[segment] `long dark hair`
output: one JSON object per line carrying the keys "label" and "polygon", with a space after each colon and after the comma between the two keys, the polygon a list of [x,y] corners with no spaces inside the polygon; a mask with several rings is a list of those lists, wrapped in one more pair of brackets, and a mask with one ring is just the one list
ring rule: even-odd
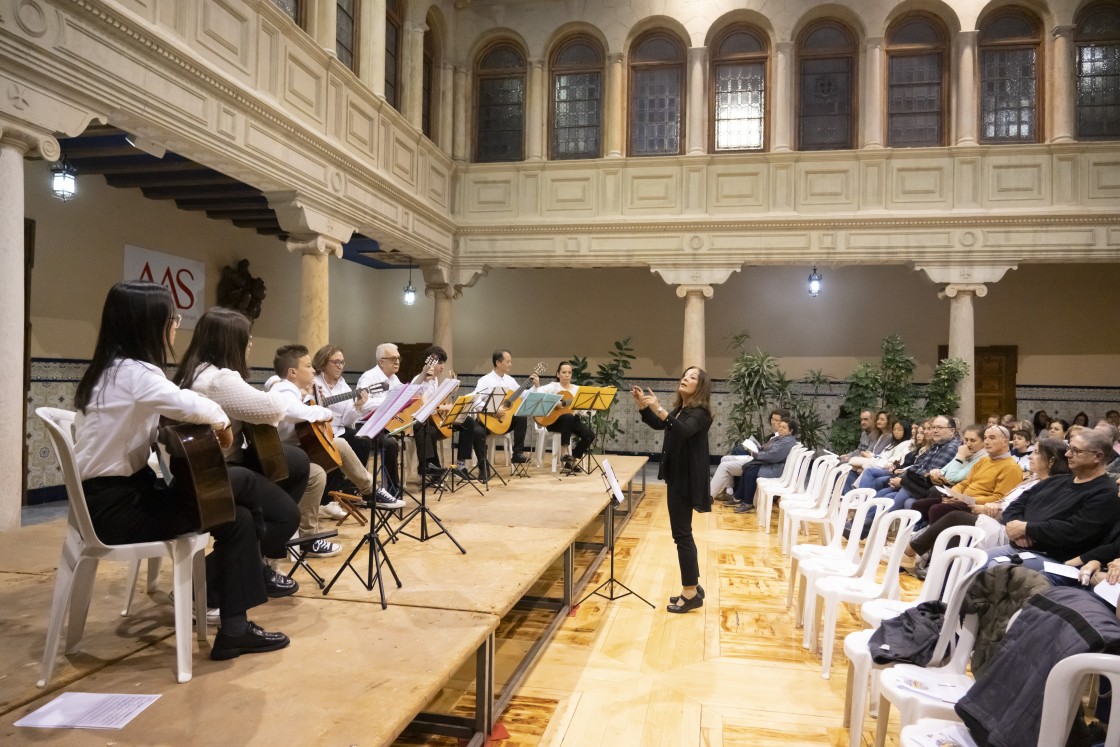
{"label": "long dark hair", "polygon": [[201,367],[205,364],[238,372],[246,380],[249,374],[246,357],[252,322],[243,314],[236,310],[224,307],[213,307],[205,312],[199,320],[182,362],[173,380],[181,388],[187,389],[192,386]]}
{"label": "long dark hair", "polygon": [[[687,374],[689,370],[695,369],[697,372],[697,388],[688,406],[700,407],[710,412],[710,408],[711,386],[709,377],[704,369],[696,366],[689,366],[682,373],[678,380],[679,381]],[[682,406],[683,401],[678,388],[675,394],[672,407],[674,410],[678,409]]]}
{"label": "long dark hair", "polygon": [[167,366],[168,355],[171,350],[170,333],[175,307],[171,292],[159,284],[143,281],[128,281],[113,285],[105,299],[95,350],[90,365],[79,382],[75,394],[75,406],[84,413],[90,403],[94,387],[115,359],[133,359],[161,367]]}
{"label": "long dark hair", "polygon": [[1066,455],[1068,447],[1064,441],[1048,438],[1040,438],[1036,445],[1036,450],[1041,458],[1047,460],[1049,467],[1049,476],[1071,473]]}

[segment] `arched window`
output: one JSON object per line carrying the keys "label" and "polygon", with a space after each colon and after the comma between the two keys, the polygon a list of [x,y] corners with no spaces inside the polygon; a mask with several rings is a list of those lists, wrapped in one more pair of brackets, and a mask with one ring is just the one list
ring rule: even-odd
{"label": "arched window", "polygon": [[664,31],[653,31],[637,39],[632,48],[630,59],[629,154],[635,156],[658,155],[676,155],[682,153],[683,141],[684,62],[685,58],[684,47],[677,38]]}
{"label": "arched window", "polygon": [[390,105],[399,110],[400,106],[400,81],[402,26],[403,17],[399,0],[386,0],[385,77],[384,87],[386,100]]}
{"label": "arched window", "polygon": [[426,24],[427,28],[423,36],[422,87],[422,104],[421,109],[422,131],[430,140],[433,135],[433,118],[439,82],[435,72],[438,70],[437,51],[432,19],[429,17]]}
{"label": "arched window", "polygon": [[1120,139],[1120,5],[1112,3],[1100,3],[1086,8],[1078,17],[1075,34],[1077,50],[1077,125],[1079,139]]}
{"label": "arched window", "polygon": [[336,0],[336,53],[340,62],[352,71],[357,71],[357,61],[358,39],[357,35],[358,23],[358,0]]}
{"label": "arched window", "polygon": [[526,82],[526,64],[524,54],[510,43],[500,43],[487,49],[481,57],[476,70],[477,83],[476,162],[520,161],[524,158],[523,149],[524,113]]}
{"label": "arched window", "polygon": [[723,33],[713,45],[712,68],[711,110],[713,114],[713,142],[715,151],[760,150],[765,147],[766,92],[768,48],[764,35],[751,28],[735,27]]}
{"label": "arched window", "polygon": [[931,17],[919,14],[906,17],[893,24],[889,30],[887,39],[888,75],[888,146],[895,147],[939,146],[944,144],[946,131],[945,80],[946,34],[942,25]]}
{"label": "arched window", "polygon": [[822,21],[809,26],[800,37],[798,48],[799,76],[798,149],[803,150],[849,149],[854,147],[855,115],[854,99],[856,88],[856,38],[847,27],[836,21]]}
{"label": "arched window", "polygon": [[980,101],[980,138],[983,143],[1030,143],[1039,141],[1039,121],[1038,117],[1040,26],[1036,18],[1016,9],[1008,9],[991,16],[982,23],[979,33]]}
{"label": "arched window", "polygon": [[599,158],[601,154],[603,75],[604,58],[599,44],[587,37],[576,37],[559,46],[551,61],[552,87],[552,108],[551,159]]}

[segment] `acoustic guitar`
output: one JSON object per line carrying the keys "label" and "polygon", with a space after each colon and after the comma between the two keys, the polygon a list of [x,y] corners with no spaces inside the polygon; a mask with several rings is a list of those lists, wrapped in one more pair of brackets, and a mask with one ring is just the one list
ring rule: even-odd
{"label": "acoustic guitar", "polygon": [[359,387],[342,393],[323,398],[317,403],[324,407],[329,407],[334,404],[348,400],[355,399],[363,392],[367,392],[373,394],[389,390],[391,385],[388,381],[383,381],[363,387]]}
{"label": "acoustic guitar", "polygon": [[[414,422],[414,415],[424,404],[423,398],[415,397],[409,403],[390,419],[386,426],[385,430],[395,433],[399,433],[408,428],[407,434],[411,436],[411,427]],[[438,356],[432,355],[426,358],[419,373],[412,380],[411,384],[418,384],[425,380],[429,374],[434,373],[430,370],[438,361]]]}
{"label": "acoustic guitar", "polygon": [[183,499],[194,518],[197,531],[204,532],[214,527],[235,520],[234,498],[223,454],[213,428],[203,424],[178,423],[163,419],[158,436],[167,453],[175,493]]}
{"label": "acoustic guitar", "polygon": [[560,390],[556,393],[562,398],[548,415],[535,417],[534,419],[539,426],[547,428],[555,423],[561,415],[572,413],[571,405],[574,399],[574,394],[565,390]]}
{"label": "acoustic guitar", "polygon": [[268,424],[255,424],[242,422],[242,430],[247,446],[244,455],[244,465],[258,472],[271,481],[278,482],[289,478],[289,472],[281,441],[276,427]]}
{"label": "acoustic guitar", "polygon": [[[520,406],[519,398],[526,388],[524,384],[503,399],[499,408],[510,408],[503,414],[480,414],[478,418],[493,435],[504,435],[512,425],[512,420]],[[539,376],[546,370],[545,364],[541,362],[535,366],[533,373]]]}
{"label": "acoustic guitar", "polygon": [[302,421],[296,424],[295,431],[300,446],[308,455],[311,462],[320,466],[325,472],[329,473],[341,466],[342,460],[340,453],[333,443],[334,437],[333,430],[329,421],[315,422]]}

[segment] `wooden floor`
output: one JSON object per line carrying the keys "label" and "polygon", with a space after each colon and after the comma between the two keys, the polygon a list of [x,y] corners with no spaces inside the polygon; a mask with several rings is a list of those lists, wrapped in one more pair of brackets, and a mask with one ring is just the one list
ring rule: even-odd
{"label": "wooden floor", "polygon": [[[701,558],[701,582],[708,596],[703,609],[682,616],[665,612],[666,597],[679,590],[679,574],[664,501],[664,488],[655,481],[618,542],[616,577],[657,606],[653,610],[632,596],[611,602],[594,597],[565,622],[501,720],[510,737],[490,743],[505,746],[621,747],[625,746],[790,747],[797,745],[848,745],[848,731],[841,727],[846,673],[842,636],[861,627],[857,609],[841,610],[831,680],[821,679],[819,658],[801,648],[801,635],[785,605],[788,561],[780,554],[776,534],[762,535],[755,514],[739,515],[719,506],[710,514],[694,516],[694,530]],[[920,582],[904,575],[903,597],[913,598]],[[435,738],[424,741],[398,740],[397,744],[453,745],[455,741]],[[519,634],[509,620],[497,635],[508,642]],[[863,745],[872,745],[875,721],[866,718]],[[470,702],[450,704],[467,713]],[[898,745],[894,727],[887,745]],[[606,563],[597,578],[606,578]],[[531,617],[521,623],[532,628]]]}

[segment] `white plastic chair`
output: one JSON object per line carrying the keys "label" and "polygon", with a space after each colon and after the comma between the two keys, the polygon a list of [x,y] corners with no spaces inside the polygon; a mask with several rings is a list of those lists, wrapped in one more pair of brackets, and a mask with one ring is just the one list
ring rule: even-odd
{"label": "white plastic chair", "polygon": [[[948,662],[940,666],[924,668],[909,664],[899,664],[878,673],[880,696],[874,746],[884,747],[892,703],[899,710],[900,726],[905,727],[925,718],[956,720],[954,704],[924,696],[902,687],[898,684],[901,678],[911,678],[929,685],[938,684],[950,686],[964,693],[974,682],[965,672],[974,646],[978,624],[978,615],[968,614],[959,629],[955,648]],[[1063,739],[1050,745],[1065,744]],[[950,619],[947,611],[946,619]]]}
{"label": "white plastic chair", "polygon": [[812,452],[799,444],[788,455],[781,475],[776,478],[759,478],[756,482],[755,504],[763,530],[768,533],[770,529],[774,497],[796,490],[802,490],[805,484],[809,463],[812,458]]}
{"label": "white plastic chair", "polygon": [[972,526],[963,525],[949,528],[939,535],[931,551],[931,563],[926,578],[916,599],[911,602],[886,598],[871,600],[861,606],[861,617],[870,628],[876,627],[885,619],[899,615],[908,608],[928,600],[942,598],[942,587],[953,582],[954,578],[947,577],[942,573],[935,573],[937,557],[948,549],[948,544],[954,539],[959,541],[958,547],[977,547],[984,537],[983,529]]}
{"label": "white plastic chair", "polygon": [[[835,641],[835,633],[839,608],[842,603],[859,604],[881,597],[897,598],[899,594],[899,567],[903,551],[915,524],[922,519],[918,511],[900,510],[887,513],[883,521],[878,523],[865,551],[860,573],[851,578],[828,576],[816,579],[813,586],[813,609],[818,616],[823,614],[822,645],[822,678],[829,679]],[[895,544],[889,555],[882,581],[878,580],[879,562],[887,542],[888,534],[894,530]],[[815,635],[810,641],[811,648],[816,642]],[[814,634],[817,628],[815,619],[813,628]]]}
{"label": "white plastic chair", "polygon": [[[928,595],[920,601],[942,600],[947,610],[937,643],[932,654],[931,663],[940,664],[948,653],[957,633],[959,610],[965,587],[973,573],[987,566],[987,554],[978,548],[958,546],[935,554],[923,590],[937,588],[937,595]],[[875,690],[871,693],[872,717],[877,716],[878,696],[878,680],[874,672],[888,668],[894,664],[875,664],[868,645],[875,630],[870,628],[850,633],[844,640],[844,651],[849,661],[847,681],[844,726],[850,729],[850,747],[859,747],[862,741],[864,714],[868,700],[868,689],[874,682]]]}
{"label": "white plastic chair", "polygon": [[535,446],[535,459],[537,467],[543,467],[543,459],[545,452],[545,446],[547,438],[551,435],[551,471],[554,473],[558,472],[560,458],[562,449],[561,444],[561,433],[551,433],[545,428],[537,425],[535,421],[530,424],[530,428],[532,429]]}
{"label": "white plastic chair", "polygon": [[491,466],[496,469],[498,465],[496,461],[497,449],[497,445],[500,441],[503,445],[503,452],[505,456],[505,466],[510,468],[512,474],[513,462],[512,463],[513,448],[513,440],[512,433],[508,431],[504,434],[495,434],[491,433],[486,436],[488,459]]}
{"label": "white plastic chair", "polygon": [[[68,528],[61,555],[49,619],[39,687],[45,687],[52,676],[64,618],[69,610],[65,650],[68,655],[77,652],[82,639],[98,564],[102,559],[134,563],[129,576],[134,587],[140,560],[171,555],[174,571],[174,608],[178,677],[180,684],[189,681],[192,675],[191,604],[193,586],[197,636],[201,645],[206,643],[206,601],[204,551],[209,541],[209,533],[191,533],[170,540],[119,545],[106,545],[99,540],[93,528],[75,458],[72,432],[75,412],[41,406],[35,413],[44,423],[55,449],[69,497]],[[130,587],[125,610],[130,605],[132,592]]]}
{"label": "white plastic chair", "polygon": [[[1109,678],[1115,693],[1120,686],[1120,656],[1097,653],[1075,654],[1062,660],[1052,668],[1047,678],[1044,695],[1039,737],[1036,747],[1049,747],[1065,744],[1073,723],[1081,706],[1083,681],[1086,676],[1098,675]],[[902,729],[900,740],[902,747],[918,747],[920,737],[927,734],[935,734],[952,725],[960,725],[959,721],[949,721],[930,719],[923,719]],[[1108,728],[1104,747],[1120,747],[1120,727]],[[1114,698],[1108,724],[1120,724],[1120,699]],[[975,747],[975,743],[969,740],[966,747]]]}
{"label": "white plastic chair", "polygon": [[[838,463],[838,458],[830,454],[823,454],[814,458],[810,457],[810,464],[807,474],[803,474],[800,483],[780,494],[781,500],[779,504],[779,532],[784,528],[784,517],[787,510],[792,507],[804,507],[814,505],[822,498],[821,489],[830,469]],[[789,546],[783,536],[782,541],[783,549]]]}
{"label": "white plastic chair", "polygon": [[784,496],[780,506],[780,516],[782,523],[779,528],[783,554],[788,555],[792,546],[796,545],[799,538],[802,525],[806,525],[806,532],[811,525],[818,525],[823,533],[831,530],[831,517],[843,494],[844,481],[851,470],[850,465],[830,462],[822,464],[828,468],[818,488],[816,496],[811,500],[800,501],[791,505]]}
{"label": "white plastic chair", "polygon": [[[832,526],[828,536],[828,543],[823,545],[807,544],[795,545],[791,550],[791,567],[788,575],[787,608],[793,603],[794,592],[799,578],[799,567],[802,562],[832,559],[843,560],[846,552],[850,552],[852,560],[858,557],[860,540],[858,534],[847,542],[854,543],[851,548],[847,548],[843,533],[844,524],[850,513],[858,511],[861,505],[873,499],[875,491],[870,488],[853,489],[842,496],[838,505],[832,516]],[[888,499],[884,498],[876,505],[881,510],[888,510],[892,503],[887,503]],[[866,507],[860,515],[866,517]]]}

